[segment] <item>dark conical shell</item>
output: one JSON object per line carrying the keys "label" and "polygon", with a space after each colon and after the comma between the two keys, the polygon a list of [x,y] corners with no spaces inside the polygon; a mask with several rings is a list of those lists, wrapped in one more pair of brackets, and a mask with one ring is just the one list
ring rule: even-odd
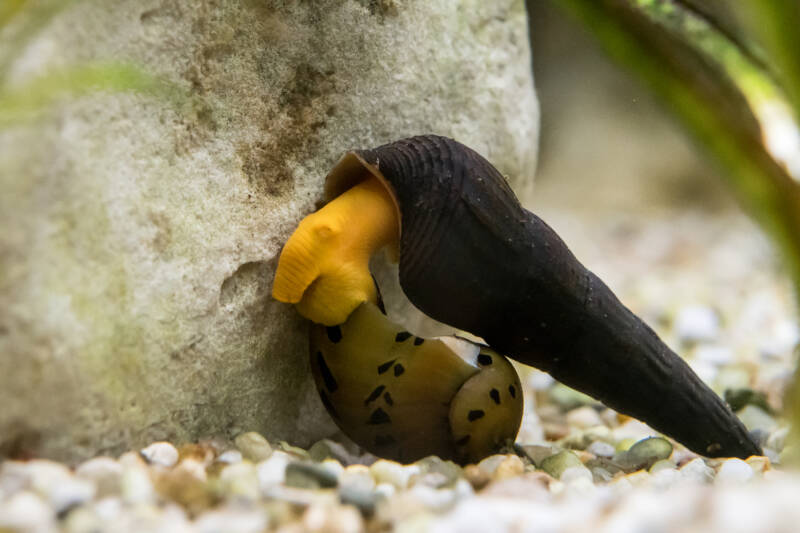
{"label": "dark conical shell", "polygon": [[331,174],[333,188],[347,187],[347,176],[364,176],[366,170],[384,179],[393,190],[401,214],[400,283],[410,301],[432,318],[483,337],[494,349],[521,362],[542,369],[561,382],[593,396],[615,410],[638,418],[703,455],[748,457],[762,452],[732,411],[646,324],[626,308],[603,282],[579,262],[553,230],[539,218],[522,207],[500,173],[479,154],[453,140],[436,136],[420,136],[349,154]]}

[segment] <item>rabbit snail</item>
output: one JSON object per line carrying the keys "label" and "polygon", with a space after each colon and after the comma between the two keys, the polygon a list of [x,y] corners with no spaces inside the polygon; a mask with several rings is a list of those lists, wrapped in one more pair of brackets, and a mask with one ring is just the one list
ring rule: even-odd
{"label": "rabbit snail", "polygon": [[347,152],[326,179],[326,197],[331,199],[352,194],[350,205],[345,197],[340,210],[324,222],[302,223],[282,252],[273,289],[276,299],[298,304],[298,309],[314,322],[330,325],[344,321],[364,301],[376,300],[366,260],[377,248],[388,246],[397,250],[401,288],[412,303],[432,318],[483,338],[495,351],[545,371],[563,383],[592,396],[618,411],[639,419],[698,453],[713,457],[747,457],[761,453],[759,446],[731,410],[643,321],[625,307],[599,278],[583,266],[551,228],[535,215],[523,208],[501,174],[482,156],[454,140],[436,136],[416,136],[372,149]]}

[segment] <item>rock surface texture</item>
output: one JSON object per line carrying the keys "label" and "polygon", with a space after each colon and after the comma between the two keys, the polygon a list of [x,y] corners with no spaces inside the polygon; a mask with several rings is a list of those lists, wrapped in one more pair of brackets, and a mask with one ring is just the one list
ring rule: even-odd
{"label": "rock surface texture", "polygon": [[[178,104],[163,98],[127,93],[95,95],[62,102],[37,121],[0,129],[0,432],[0,455],[36,454],[71,461],[164,439],[179,441],[258,430],[266,436],[305,444],[333,430],[313,388],[307,358],[307,326],[291,307],[270,300],[271,281],[280,247],[299,220],[317,206],[326,172],[346,149],[373,146],[414,134],[435,133],[456,138],[490,158],[524,197],[534,171],[538,128],[538,109],[532,82],[525,10],[522,0],[375,1],[331,0],[300,3],[269,1],[110,0],[75,2],[49,22],[12,62],[10,84],[20,84],[57,68],[108,60],[130,62],[170,81],[185,95]],[[1,50],[14,32],[0,33]]]}

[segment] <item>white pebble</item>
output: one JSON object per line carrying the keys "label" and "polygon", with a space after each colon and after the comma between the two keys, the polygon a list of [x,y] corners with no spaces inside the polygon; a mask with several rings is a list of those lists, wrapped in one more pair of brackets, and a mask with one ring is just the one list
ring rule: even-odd
{"label": "white pebble", "polygon": [[755,475],[749,464],[742,460],[737,458],[733,458],[725,461],[718,470],[715,481],[718,483],[742,483],[751,479]]}
{"label": "white pebble", "polygon": [[108,497],[110,498],[103,498],[93,503],[93,508],[98,517],[105,522],[112,522],[117,520],[123,511],[123,502],[118,498]]}
{"label": "white pebble", "polygon": [[26,491],[16,493],[7,501],[0,503],[0,530],[18,533],[47,533],[57,531],[54,512],[49,506],[33,493]]}
{"label": "white pebble", "polygon": [[[339,477],[339,482],[341,487],[346,487],[352,490],[365,493],[369,492],[375,488],[376,484],[376,480],[368,467],[364,465],[356,464],[347,466]],[[386,482],[393,486],[393,484]]]}
{"label": "white pebble", "polygon": [[230,497],[235,497],[250,501],[254,501],[259,498],[260,490],[259,481],[255,466],[248,461],[242,461],[237,463],[231,464],[224,468],[219,475],[219,481],[225,496]]}
{"label": "white pebble", "polygon": [[156,500],[156,495],[148,471],[141,467],[133,466],[124,469],[121,484],[121,491],[123,499],[128,503],[133,504],[139,504],[150,503]]}
{"label": "white pebble", "polygon": [[412,477],[420,474],[421,470],[419,466],[414,464],[410,465],[405,465],[392,461],[381,459],[370,465],[370,472],[377,483],[387,482],[392,484],[401,489],[408,487]]}
{"label": "white pebble", "polygon": [[95,485],[89,481],[73,478],[63,480],[56,485],[50,488],[48,492],[48,497],[51,505],[57,513],[64,511],[70,508],[84,503],[92,499],[95,494]]}
{"label": "white pebble", "polygon": [[95,484],[97,492],[97,496],[102,496],[118,494],[120,490],[123,471],[123,467],[116,461],[108,457],[98,457],[89,460],[78,466],[75,473],[78,478],[90,481]]}
{"label": "white pebble", "polygon": [[425,485],[417,484],[411,490],[411,494],[421,503],[429,509],[439,512],[450,509],[456,503],[457,497],[456,492],[451,489],[436,489]]}
{"label": "white pebble", "polygon": [[286,466],[292,461],[292,457],[287,453],[280,451],[274,451],[268,459],[258,464],[256,468],[259,485],[262,492],[265,493],[275,486],[283,483],[285,479],[285,474]]}
{"label": "white pebble", "polygon": [[595,441],[590,444],[587,449],[588,452],[591,453],[597,457],[609,458],[614,456],[616,452],[614,446],[609,443],[601,441]]}
{"label": "white pebble", "polygon": [[269,528],[269,522],[267,514],[256,510],[238,509],[216,509],[204,513],[197,518],[195,522],[192,530],[198,533],[218,533],[222,532],[237,533],[257,533],[265,531]]}
{"label": "white pebble", "polygon": [[381,483],[376,485],[374,489],[375,494],[387,499],[391,498],[397,491],[396,487],[390,483]]}
{"label": "white pebble", "polygon": [[700,345],[694,350],[694,359],[717,366],[729,364],[734,361],[734,356],[733,352],[729,347],[718,345]]}
{"label": "white pebble", "polygon": [[713,469],[706,465],[702,458],[697,458],[682,466],[680,469],[681,479],[687,481],[694,483],[705,483],[711,480],[714,474]]}
{"label": "white pebble", "polygon": [[603,424],[599,414],[596,410],[589,406],[583,406],[572,410],[567,413],[566,418],[567,422],[570,426],[582,429],[587,429],[595,426],[599,426]]}
{"label": "white pebble", "polygon": [[141,450],[140,453],[148,462],[148,463],[168,468],[172,467],[177,463],[179,456],[179,452],[171,443],[165,442],[156,442]]}
{"label": "white pebble", "polygon": [[216,460],[219,462],[230,464],[241,462],[243,458],[242,453],[238,450],[227,450],[219,455]]}
{"label": "white pebble", "polygon": [[675,332],[679,339],[684,342],[706,342],[715,340],[718,336],[720,327],[719,318],[714,310],[708,307],[699,306],[687,306],[680,310],[675,320]]}

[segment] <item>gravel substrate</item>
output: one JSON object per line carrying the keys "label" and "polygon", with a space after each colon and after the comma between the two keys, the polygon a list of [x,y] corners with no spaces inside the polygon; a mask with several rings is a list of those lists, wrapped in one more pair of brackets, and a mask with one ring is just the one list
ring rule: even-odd
{"label": "gravel substrate", "polygon": [[464,468],[431,456],[408,466],[362,454],[344,439],[323,440],[304,450],[251,432],[237,436],[234,441],[209,441],[180,445],[161,441],[117,457],[96,457],[72,468],[49,460],[5,461],[0,467],[0,531],[149,532],[285,532],[434,531],[438,532],[533,531],[689,531],[764,532],[797,531],[800,520],[800,476],[780,467],[788,428],[781,415],[799,336],[789,285],[781,276],[765,242],[742,217],[708,218],[690,214],[670,220],[654,219],[651,226],[615,220],[586,230],[577,221],[555,213],[548,218],[581,258],[609,282],[627,304],[648,321],[736,411],[763,444],[765,456],[747,459],[710,460],[701,458],[635,420],[620,415],[530,369],[520,369],[525,390],[526,412],[515,448]]}

